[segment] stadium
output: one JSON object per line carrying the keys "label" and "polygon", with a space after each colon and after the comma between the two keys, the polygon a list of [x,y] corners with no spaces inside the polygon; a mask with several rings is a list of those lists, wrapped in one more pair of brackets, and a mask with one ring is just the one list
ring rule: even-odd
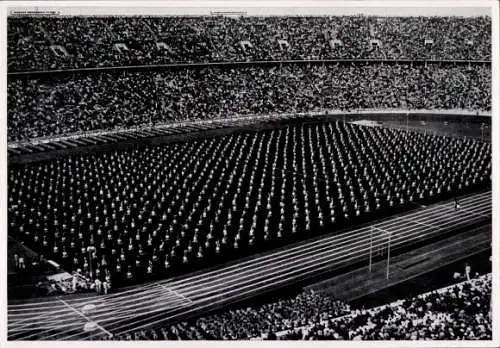
{"label": "stadium", "polygon": [[8,340],[134,340],[492,340],[492,148],[491,135],[492,83],[491,15],[467,16],[383,16],[371,14],[341,15],[260,15],[208,10],[202,15],[106,15],[10,13],[7,21],[8,253]]}

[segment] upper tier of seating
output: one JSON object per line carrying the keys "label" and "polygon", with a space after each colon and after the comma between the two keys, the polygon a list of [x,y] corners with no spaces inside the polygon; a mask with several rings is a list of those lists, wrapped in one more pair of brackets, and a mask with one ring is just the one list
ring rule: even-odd
{"label": "upper tier of seating", "polygon": [[233,18],[218,16],[186,17],[159,17],[12,17],[8,19],[8,71],[20,71],[159,64],[174,63],[237,61],[382,58],[386,59],[487,60],[491,59],[491,17],[367,17],[363,16],[281,17],[245,17]]}

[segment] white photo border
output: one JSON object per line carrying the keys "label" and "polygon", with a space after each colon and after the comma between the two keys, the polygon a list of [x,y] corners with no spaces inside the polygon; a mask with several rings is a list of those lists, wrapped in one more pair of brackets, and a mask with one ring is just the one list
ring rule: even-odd
{"label": "white photo border", "polygon": [[[0,73],[3,78],[0,84],[0,95],[2,99],[0,106],[0,138],[1,142],[0,161],[0,234],[2,242],[0,248],[0,272],[4,286],[0,286],[0,347],[60,347],[70,345],[74,347],[109,347],[134,346],[163,347],[168,344],[177,347],[189,347],[194,346],[213,347],[217,346],[230,347],[236,345],[240,347],[259,345],[292,346],[296,347],[309,345],[329,347],[333,344],[337,347],[491,347],[500,347],[500,299],[499,295],[500,285],[499,271],[500,263],[500,218],[498,214],[500,187],[500,174],[499,159],[500,153],[499,90],[499,6],[496,0],[486,1],[481,0],[461,1],[303,1],[258,1],[171,1],[167,2],[151,1],[12,1],[0,2]],[[7,228],[7,77],[7,23],[6,19],[11,8],[32,8],[45,9],[55,7],[92,9],[96,11],[104,9],[110,10],[114,9],[141,10],[152,8],[164,8],[166,14],[180,8],[229,9],[260,8],[290,8],[299,13],[304,8],[376,8],[380,9],[416,7],[421,8],[437,8],[441,7],[470,8],[486,7],[491,9],[492,27],[492,182],[493,215],[492,222],[492,269],[493,336],[491,341],[324,341],[305,342],[285,341],[260,341],[216,342],[198,341],[168,342],[164,341],[154,342],[28,342],[7,341]]]}

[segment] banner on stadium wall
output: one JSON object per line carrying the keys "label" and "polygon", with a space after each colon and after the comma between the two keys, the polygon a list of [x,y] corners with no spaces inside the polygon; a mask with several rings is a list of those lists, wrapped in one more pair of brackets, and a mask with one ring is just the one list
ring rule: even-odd
{"label": "banner on stadium wall", "polygon": [[287,40],[281,39],[279,39],[278,42],[278,44],[281,50],[284,50],[290,47],[290,46]]}
{"label": "banner on stadium wall", "polygon": [[239,42],[240,45],[243,50],[245,51],[249,49],[253,48],[253,46],[251,42],[247,40],[243,40]]}
{"label": "banner on stadium wall", "polygon": [[333,39],[335,40],[330,40],[330,46],[332,49],[336,49],[335,48],[344,46],[343,41],[338,39]]}

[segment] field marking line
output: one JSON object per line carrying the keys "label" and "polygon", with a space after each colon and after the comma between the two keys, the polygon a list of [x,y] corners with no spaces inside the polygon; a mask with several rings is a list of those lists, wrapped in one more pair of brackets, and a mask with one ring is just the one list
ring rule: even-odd
{"label": "field marking line", "polygon": [[162,284],[159,285],[173,294],[181,298],[187,302],[190,303],[194,302],[189,298],[183,295],[177,291],[168,287],[167,287]]}
{"label": "field marking line", "polygon": [[65,301],[61,299],[58,299],[58,301],[62,302],[62,303],[74,312],[78,314],[78,315],[82,317],[90,323],[94,323],[98,328],[112,338],[113,334],[100,325],[95,321],[91,320],[91,319],[81,312],[74,308]]}

